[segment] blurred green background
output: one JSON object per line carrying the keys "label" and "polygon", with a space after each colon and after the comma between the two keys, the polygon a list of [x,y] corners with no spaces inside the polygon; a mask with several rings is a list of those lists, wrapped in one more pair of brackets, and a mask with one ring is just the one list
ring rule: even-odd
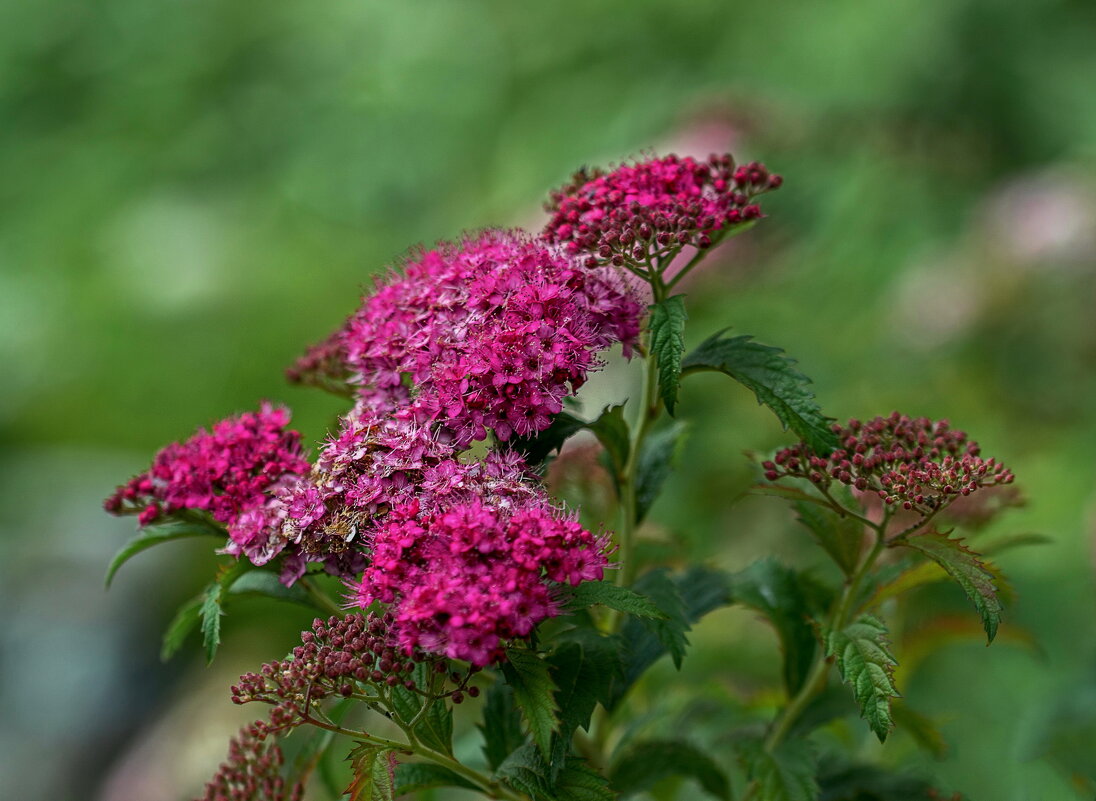
{"label": "blurred green background", "polygon": [[[938,719],[953,748],[936,761],[899,736],[881,750],[850,720],[847,741],[861,755],[915,768],[976,801],[1090,798],[1096,766],[1096,632],[1093,579],[1096,424],[1096,6],[1089,0],[898,0],[887,2],[490,2],[467,0],[244,2],[237,0],[17,0],[0,4],[0,594],[7,622],[0,633],[0,796],[23,799],[181,799],[197,791],[222,757],[227,736],[254,711],[231,708],[225,690],[237,674],[286,651],[308,614],[280,606],[275,627],[251,626],[273,611],[256,601],[226,623],[227,646],[210,672],[190,650],[166,667],[157,662],[158,636],[175,607],[198,589],[214,561],[202,544],[170,544],[129,564],[108,595],[100,587],[105,562],[133,528],[100,513],[98,502],[164,444],[265,397],[289,403],[308,440],[320,440],[340,406],[334,398],[284,385],[281,369],[355,308],[361,287],[409,246],[487,225],[541,225],[540,199],[579,165],[615,162],[650,149],[763,159],[787,181],[765,206],[770,217],[689,284],[692,340],[725,325],[786,348],[815,380],[826,411],[839,418],[901,411],[948,417],[1012,467],[1030,503],[996,529],[1047,533],[1054,544],[1001,555],[1017,593],[1001,641],[989,649],[970,637],[920,661],[900,686],[911,706]],[[789,440],[746,392],[708,376],[686,388],[682,408],[695,433],[648,536],[731,569],[774,549],[790,562],[812,564],[808,541],[775,499],[738,499],[753,477],[743,451],[772,449]],[[731,609],[698,628],[683,687],[750,698],[775,675],[775,639],[747,613]],[[626,397],[629,374],[611,368],[593,389],[605,397]],[[958,597],[944,592],[928,601],[966,611]],[[665,705],[686,702],[662,686]],[[680,682],[667,667],[653,682]]]}

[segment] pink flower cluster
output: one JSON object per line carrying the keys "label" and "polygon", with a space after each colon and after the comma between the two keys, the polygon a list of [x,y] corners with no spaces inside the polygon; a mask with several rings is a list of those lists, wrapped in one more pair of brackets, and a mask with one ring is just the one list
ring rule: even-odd
{"label": "pink flower cluster", "polygon": [[391,605],[401,646],[406,652],[416,648],[483,666],[502,658],[504,641],[529,635],[538,623],[558,612],[546,581],[571,584],[602,579],[607,541],[595,537],[569,516],[543,502],[512,508],[486,504],[479,499],[424,515],[415,502],[397,510],[372,536],[372,562],[357,587],[357,601],[363,608],[376,601]]}
{"label": "pink flower cluster", "polygon": [[144,526],[173,513],[186,509],[207,511],[216,521],[230,525],[250,511],[265,506],[271,492],[295,476],[306,474],[310,466],[301,453],[299,433],[285,429],[289,421],[289,411],[264,403],[258,412],[245,413],[216,423],[210,431],[200,430],[185,442],[171,444],[158,453],[148,471],[133,478],[105,501],[104,507],[113,514],[139,513],[139,523]]}
{"label": "pink flower cluster", "polygon": [[720,233],[733,226],[762,217],[761,208],[752,201],[756,195],[780,187],[783,179],[756,162],[736,167],[730,155],[712,155],[705,161],[673,155],[619,166],[611,172],[579,171],[571,183],[552,193],[547,207],[552,216],[542,235],[548,242],[564,244],[568,252],[584,257],[586,266],[644,264],[677,252],[685,245],[706,249]]}
{"label": "pink flower cluster", "polygon": [[285,760],[280,747],[268,739],[267,727],[260,722],[243,728],[230,742],[228,757],[206,786],[203,796],[195,801],[302,801],[304,794],[304,784],[300,781],[287,782],[282,776]]}
{"label": "pink flower cluster", "polygon": [[420,423],[434,423],[452,432],[459,446],[486,438],[489,429],[501,440],[534,434],[550,425],[551,417],[561,411],[563,398],[584,384],[588,373],[600,365],[595,353],[618,341],[628,350],[637,340],[644,309],[623,282],[611,271],[588,272],[538,241],[516,232],[489,231],[455,244],[443,244],[408,261],[402,275],[394,276],[367,299],[349,322],[343,338],[348,363],[362,389],[363,400],[377,406],[411,406]]}
{"label": "pink flower cluster", "polygon": [[895,412],[887,417],[878,417],[866,422],[853,419],[845,426],[834,426],[840,446],[826,457],[817,456],[804,443],[782,450],[772,460],[763,463],[767,478],[773,481],[785,476],[805,478],[822,487],[836,481],[864,492],[875,492],[887,505],[900,504],[905,509],[930,514],[958,498],[967,496],[982,487],[1010,484],[1014,480],[1011,471],[994,459],[981,459],[980,447],[963,432],[951,428],[947,420],[934,422],[926,418],[912,418]]}

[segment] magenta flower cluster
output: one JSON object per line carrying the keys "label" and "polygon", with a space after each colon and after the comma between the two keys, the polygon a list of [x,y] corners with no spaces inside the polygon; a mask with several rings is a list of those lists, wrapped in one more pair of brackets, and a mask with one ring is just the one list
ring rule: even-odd
{"label": "magenta flower cluster", "polygon": [[501,658],[506,640],[528,636],[540,621],[558,612],[546,581],[571,584],[602,579],[607,541],[593,535],[572,519],[543,501],[512,508],[476,500],[423,516],[416,502],[398,510],[374,533],[372,565],[365,570],[357,590],[358,604],[364,607],[377,601],[391,605],[400,642],[405,650],[416,648],[483,666]]}
{"label": "magenta flower cluster", "polygon": [[960,497],[968,496],[980,488],[1013,483],[1013,473],[996,459],[983,459],[977,442],[970,440],[965,432],[951,428],[947,420],[933,421],[927,418],[912,418],[896,412],[864,422],[854,419],[845,426],[833,426],[840,446],[826,457],[815,454],[804,443],[779,451],[772,460],[763,463],[767,479],[774,480],[787,476],[805,478],[818,486],[825,487],[836,481],[863,492],[873,492],[888,505],[899,504],[905,509],[930,515]]}
{"label": "magenta flower cluster", "polygon": [[450,432],[461,447],[487,437],[488,430],[504,442],[513,435],[528,436],[544,429],[562,409],[562,399],[583,385],[589,372],[600,365],[596,353],[619,341],[628,349],[637,341],[644,309],[625,284],[611,271],[585,271],[569,258],[518,232],[489,231],[455,244],[442,244],[407,261],[402,274],[392,278],[366,299],[347,325],[342,343],[364,401],[375,406],[411,406],[418,422],[436,424]]}
{"label": "magenta flower cluster", "polygon": [[258,412],[245,413],[216,423],[210,431],[200,430],[185,442],[171,444],[158,453],[148,471],[133,478],[105,501],[104,507],[114,514],[138,513],[140,525],[146,526],[162,518],[185,509],[206,511],[221,524],[232,525],[244,514],[267,503],[271,492],[294,476],[306,474],[310,466],[301,453],[299,433],[285,429],[289,421],[289,411],[264,403]]}
{"label": "magenta flower cluster", "polygon": [[577,172],[571,183],[552,193],[547,209],[552,215],[543,235],[547,241],[561,244],[591,267],[606,263],[643,265],[672,254],[687,245],[701,249],[709,247],[715,239],[731,227],[762,217],[761,208],[752,200],[759,194],[779,187],[783,180],[756,162],[737,167],[729,155],[712,155],[705,161],[674,155],[623,165],[608,173],[597,170]]}

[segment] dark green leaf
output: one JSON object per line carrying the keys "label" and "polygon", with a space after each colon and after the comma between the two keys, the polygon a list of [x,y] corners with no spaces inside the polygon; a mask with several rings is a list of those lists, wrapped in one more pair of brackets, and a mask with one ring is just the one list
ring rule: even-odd
{"label": "dark green leaf", "polygon": [[760,738],[743,738],[736,741],[736,750],[749,779],[758,783],[759,791],[755,797],[761,801],[818,801],[819,788],[815,778],[816,766],[809,744],[803,740],[789,740],[782,743],[772,752],[766,750]]}
{"label": "dark green leaf", "polygon": [[394,801],[393,752],[371,744],[360,743],[347,758],[353,762],[353,777],[349,786],[344,791],[344,795],[349,795],[349,801]]}
{"label": "dark green leaf", "polygon": [[754,342],[751,336],[724,338],[722,330],[702,343],[682,361],[682,375],[708,370],[723,372],[754,392],[759,402],[772,410],[786,429],[790,428],[817,454],[826,455],[836,447],[836,439],[830,427],[831,419],[824,415],[808,387],[810,380],[794,368],[795,361],[786,356],[781,349]]}
{"label": "dark green leaf", "polygon": [[612,801],[616,797],[610,788],[608,780],[579,757],[568,757],[556,780],[555,793],[559,801]]}
{"label": "dark green leaf", "polygon": [[819,801],[911,801],[915,799],[948,798],[945,794],[937,793],[931,784],[917,777],[888,771],[876,765],[851,763],[831,756],[819,767],[818,780],[821,792]]}
{"label": "dark green leaf", "polygon": [[677,740],[660,740],[633,744],[615,759],[610,771],[609,782],[624,797],[631,796],[649,789],[661,780],[671,776],[681,776],[695,779],[706,792],[718,798],[729,800],[731,796],[728,778],[713,759],[688,742]]}
{"label": "dark green leaf", "polygon": [[844,680],[852,686],[854,695],[865,719],[880,741],[884,741],[894,725],[891,709],[891,699],[899,696],[893,680],[893,669],[898,664],[889,650],[886,627],[879,619],[869,615],[863,615],[842,630],[830,634],[827,643],[828,655],[835,656],[837,666]]}
{"label": "dark green leaf", "polygon": [[557,706],[560,710],[561,726],[560,736],[568,741],[576,728],[588,729],[591,716],[598,702],[606,703],[614,677],[620,674],[620,664],[616,641],[593,634],[580,641],[563,641],[548,659],[552,669],[552,677],[558,688],[556,695]]}
{"label": "dark green leaf", "polygon": [[639,456],[636,477],[636,508],[637,522],[642,521],[657,498],[666,480],[678,463],[687,428],[684,423],[677,422],[652,434],[645,439]]}
{"label": "dark green leaf", "polygon": [[653,618],[665,618],[665,614],[648,598],[632,590],[617,585],[609,581],[587,581],[573,587],[565,587],[562,592],[565,601],[564,608],[570,611],[582,610],[596,604],[600,604],[636,617]]}
{"label": "dark green leaf", "polygon": [[[623,670],[620,679],[614,682],[609,703],[605,706],[611,710],[623,699],[629,689],[651,665],[668,651],[656,635],[639,620],[630,618],[625,623],[619,636],[623,642]],[[685,615],[690,624],[697,621],[707,613],[732,602],[729,586],[729,577],[721,571],[695,564],[684,573],[674,575],[673,580],[684,603]]]}
{"label": "dark green leaf", "polygon": [[684,601],[676,584],[665,569],[658,569],[649,572],[640,578],[635,585],[636,589],[651,599],[662,614],[662,618],[652,619],[641,619],[642,623],[654,634],[665,649],[670,653],[676,668],[680,669],[688,643],[686,633],[690,628]]}
{"label": "dark green leaf", "polygon": [[204,646],[208,663],[212,662],[220,642],[220,618],[224,614],[223,605],[226,588],[230,586],[243,574],[251,569],[251,564],[245,560],[240,560],[222,568],[218,576],[206,589],[200,609],[201,625]]}
{"label": "dark green leaf", "polygon": [[814,661],[817,640],[811,620],[818,606],[826,604],[823,591],[806,576],[769,558],[764,558],[731,577],[731,593],[736,601],[759,611],[772,623],[778,635],[784,655],[784,681],[789,695],[794,695],[802,685]]}
{"label": "dark green leaf", "polygon": [[535,801],[555,801],[549,768],[536,745],[532,743],[527,743],[509,755],[496,771],[496,776],[518,791],[526,794]]}
{"label": "dark green leaf", "polygon": [[900,540],[899,544],[914,549],[936,562],[957,582],[974,604],[981,617],[988,640],[994,639],[1001,618],[1002,606],[997,594],[994,572],[977,554],[970,550],[959,539],[953,539],[937,530]]}
{"label": "dark green leaf", "polygon": [[864,539],[864,524],[852,517],[839,515],[836,511],[816,505],[800,501],[795,503],[799,519],[814,535],[817,542],[834,560],[847,576],[851,576],[857,567]]}
{"label": "dark green leaf", "polygon": [[659,392],[668,412],[673,415],[677,398],[685,345],[684,331],[687,318],[683,295],[675,295],[651,306],[649,322],[651,352],[655,355],[657,362]]}
{"label": "dark green leaf", "polygon": [[288,587],[281,582],[277,573],[266,570],[252,570],[245,573],[233,582],[229,589],[229,593],[233,595],[254,595],[292,602],[313,608],[317,608],[308,593],[298,584]]}
{"label": "dark green leaf", "polygon": [[203,603],[203,596],[197,596],[181,606],[169,625],[163,636],[161,652],[160,656],[162,661],[168,661],[179,649],[189,634],[197,627]]}
{"label": "dark green leaf", "polygon": [[621,475],[628,460],[630,450],[629,429],[623,413],[623,405],[607,406],[597,419],[586,425],[596,436],[605,449],[614,470],[614,475]]}
{"label": "dark green leaf", "polygon": [[553,452],[558,452],[566,440],[579,431],[587,427],[587,422],[567,412],[560,412],[553,420],[548,428],[532,437],[515,437],[508,441],[508,446],[522,454],[527,462],[532,465],[542,464]]}
{"label": "dark green leaf", "polygon": [[560,721],[558,715],[559,711],[555,699],[556,686],[551,678],[549,665],[534,652],[520,648],[507,649],[507,661],[503,665],[504,674],[513,691],[515,701],[527,723],[534,741],[546,759],[551,758],[552,735],[559,730]]}
{"label": "dark green leaf", "polygon": [[480,789],[478,787],[454,772],[440,765],[429,763],[403,763],[396,766],[395,773],[395,796],[401,796],[436,787],[455,787],[476,790]]}
{"label": "dark green leaf", "polygon": [[133,556],[156,545],[174,540],[199,536],[227,536],[224,531],[210,524],[200,522],[178,521],[150,527],[143,529],[121,549],[117,553],[110,562],[104,583],[109,587],[118,569]]}
{"label": "dark green leaf", "polygon": [[492,770],[498,769],[505,759],[525,743],[525,736],[521,728],[520,715],[514,701],[512,687],[497,679],[486,692],[483,723],[478,726],[484,738],[483,751],[488,764]]}
{"label": "dark green leaf", "polygon": [[[420,694],[397,684],[391,691],[392,709],[404,723],[408,724],[419,715],[425,702],[430,707],[419,719],[414,731],[419,740],[428,747],[446,754],[452,754],[452,711],[443,699],[427,699]],[[428,664],[423,662],[416,664],[411,676],[417,687],[428,688],[433,677]]]}

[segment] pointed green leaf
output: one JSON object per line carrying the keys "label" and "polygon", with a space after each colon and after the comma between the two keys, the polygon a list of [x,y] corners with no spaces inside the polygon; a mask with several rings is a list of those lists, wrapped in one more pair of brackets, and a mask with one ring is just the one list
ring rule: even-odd
{"label": "pointed green leaf", "polygon": [[560,450],[567,439],[588,426],[587,422],[567,412],[561,412],[554,417],[548,428],[531,437],[513,437],[507,443],[510,448],[521,453],[530,465],[542,464],[552,453]]}
{"label": "pointed green leaf", "polygon": [[864,524],[849,516],[841,516],[833,510],[800,501],[795,503],[799,520],[813,533],[816,540],[847,576],[851,576],[858,565],[864,538]]}
{"label": "pointed green leaf", "polygon": [[[623,643],[622,653],[623,665],[621,677],[613,683],[611,696],[606,707],[611,710],[621,701],[631,687],[651,665],[667,652],[667,648],[655,633],[637,619],[629,619],[625,623],[619,635]],[[710,612],[732,602],[729,586],[729,576],[721,571],[695,564],[684,573],[674,574],[672,579],[684,606],[685,619],[691,624]]]}
{"label": "pointed green leaf", "polygon": [[165,662],[171,659],[178,651],[189,634],[198,626],[204,596],[200,595],[183,604],[176,613],[163,636],[160,658]]}
{"label": "pointed green leaf", "polygon": [[650,307],[649,325],[651,350],[657,362],[659,392],[668,412],[673,415],[677,398],[685,345],[684,331],[687,318],[683,295],[674,295]]}
{"label": "pointed green leaf", "polygon": [[598,604],[638,617],[658,619],[666,616],[652,600],[630,589],[619,586],[609,581],[586,581],[576,586],[562,588],[561,595],[566,599],[563,605],[567,611],[577,611]]}
{"label": "pointed green leaf", "polygon": [[309,595],[300,585],[286,586],[280,580],[278,574],[268,570],[252,570],[245,573],[233,582],[229,588],[229,594],[234,595],[252,595],[266,597],[295,603],[313,608],[318,608]]}
{"label": "pointed green leaf", "polygon": [[394,801],[394,755],[392,751],[368,743],[360,743],[347,758],[352,761],[353,777],[349,786],[344,791],[351,801]]}
{"label": "pointed green leaf", "polygon": [[771,752],[766,750],[761,738],[743,738],[736,741],[736,751],[749,779],[757,782],[759,791],[755,796],[761,801],[818,801],[819,789],[816,779],[816,763],[808,742],[803,740],[787,740]]}
{"label": "pointed green leaf", "polygon": [[622,474],[630,453],[629,429],[623,413],[624,405],[609,405],[597,419],[586,425],[595,434],[607,453],[616,475]]}
{"label": "pointed green leaf", "polygon": [[552,677],[558,688],[556,695],[557,706],[561,711],[561,736],[569,742],[571,734],[578,728],[589,729],[591,716],[598,702],[605,703],[608,697],[612,680],[620,671],[620,660],[616,640],[592,634],[579,641],[566,641],[560,644],[548,659],[552,669]]}
{"label": "pointed green leaf", "polygon": [[763,558],[731,577],[731,593],[736,601],[759,611],[772,623],[778,635],[784,655],[784,681],[789,695],[794,695],[802,685],[814,661],[817,641],[811,620],[828,601],[824,590],[807,576],[781,564],[772,558]]}
{"label": "pointed green leaf", "polygon": [[772,410],[786,429],[790,428],[817,454],[826,455],[836,447],[836,439],[830,427],[832,420],[824,415],[808,387],[811,381],[794,367],[795,361],[786,356],[781,349],[756,343],[750,335],[724,338],[722,330],[702,343],[682,361],[682,375],[708,370],[721,371],[753,391],[759,402]]}
{"label": "pointed green leaf", "polygon": [[555,782],[555,794],[559,801],[612,801],[616,797],[610,788],[608,780],[581,758],[570,756],[566,761]]}
{"label": "pointed green leaf", "polygon": [[677,586],[665,569],[657,569],[642,576],[635,584],[636,589],[651,599],[662,614],[661,618],[640,620],[658,639],[665,649],[670,653],[676,668],[680,669],[688,643],[686,633],[691,627],[686,614],[684,601]]}
{"label": "pointed green leaf", "polygon": [[514,701],[512,687],[497,679],[486,692],[482,724],[477,724],[484,738],[483,752],[489,767],[493,770],[498,769],[508,756],[522,746],[525,742],[525,736],[522,730],[520,715]]}
{"label": "pointed green leaf", "polygon": [[156,545],[175,540],[200,536],[226,536],[225,531],[211,524],[202,522],[178,521],[144,528],[139,533],[117,552],[109,564],[105,582],[108,588],[119,568],[135,555]]}
{"label": "pointed green leaf", "polygon": [[864,615],[841,630],[830,634],[827,643],[828,655],[835,657],[838,668],[845,681],[852,686],[854,695],[865,719],[880,741],[884,741],[894,725],[891,709],[891,699],[899,696],[893,680],[893,669],[898,664],[889,650],[886,627],[879,619],[869,615]]}
{"label": "pointed green leaf", "polygon": [[637,522],[642,521],[659,495],[663,485],[670,474],[676,467],[679,461],[688,426],[680,422],[676,422],[671,425],[661,429],[648,436],[644,441],[639,456],[636,475],[636,508]]}
{"label": "pointed green leaf", "polygon": [[[419,719],[414,731],[417,738],[426,746],[442,753],[452,754],[452,711],[443,699],[429,699],[398,684],[391,692],[392,709],[404,724],[408,724],[418,716],[425,702],[430,707]],[[433,677],[428,663],[421,662],[416,664],[411,676],[416,685],[421,688],[429,687]]]}
{"label": "pointed green leaf", "polygon": [[507,661],[503,665],[504,674],[513,691],[515,701],[527,723],[534,741],[546,759],[550,757],[553,734],[559,730],[559,709],[554,698],[557,688],[550,675],[550,665],[534,652],[521,648],[509,648],[507,652]]}
{"label": "pointed green leaf", "polygon": [[217,578],[206,589],[200,609],[201,627],[207,663],[212,662],[220,642],[220,618],[224,615],[223,606],[226,587],[230,586],[243,574],[252,568],[251,564],[244,560],[240,560],[222,568]]}
{"label": "pointed green leaf", "polygon": [[615,758],[609,774],[610,783],[624,798],[648,790],[658,782],[670,776],[680,776],[695,779],[708,794],[727,801],[731,798],[729,780],[723,771],[713,759],[690,743],[680,740],[659,740],[632,744]]}
{"label": "pointed green leaf", "polygon": [[512,787],[536,801],[556,801],[553,791],[548,766],[535,744],[527,743],[509,755],[498,768],[495,775]]}
{"label": "pointed green leaf", "polygon": [[455,787],[474,790],[480,790],[477,786],[445,767],[431,763],[401,763],[396,766],[395,773],[395,786],[394,795],[398,797],[436,787]]}
{"label": "pointed green leaf", "polygon": [[994,570],[959,539],[953,539],[937,530],[900,540],[897,544],[911,548],[923,554],[941,566],[959,585],[973,602],[981,617],[988,641],[992,642],[996,634],[1003,608],[998,597]]}

